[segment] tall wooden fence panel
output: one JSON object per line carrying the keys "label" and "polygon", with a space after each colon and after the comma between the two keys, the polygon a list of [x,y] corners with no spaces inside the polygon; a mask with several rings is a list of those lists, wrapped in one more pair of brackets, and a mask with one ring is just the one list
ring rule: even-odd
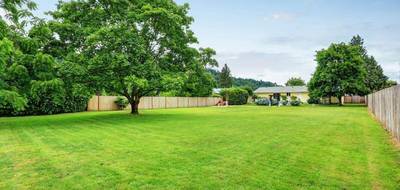
{"label": "tall wooden fence panel", "polygon": [[[215,106],[221,98],[214,97],[144,97],[140,99],[139,109],[153,109],[176,108],[200,107],[210,106]],[[90,99],[88,106],[88,111],[107,111],[118,110],[117,106],[114,102],[117,98],[117,96],[95,96]],[[129,105],[126,109],[130,109]]]}
{"label": "tall wooden fence panel", "polygon": [[387,131],[389,131],[400,143],[400,85],[398,85],[393,87],[385,89],[381,91],[368,95],[367,99],[368,107],[371,113],[374,114],[377,119],[383,124]]}
{"label": "tall wooden fence panel", "polygon": [[345,96],[344,99],[343,103],[344,102],[346,104],[364,104],[366,103],[365,96]]}

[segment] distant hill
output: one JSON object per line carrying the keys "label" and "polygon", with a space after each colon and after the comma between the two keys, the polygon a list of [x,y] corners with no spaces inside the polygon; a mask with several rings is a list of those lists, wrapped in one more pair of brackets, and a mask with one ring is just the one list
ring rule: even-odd
{"label": "distant hill", "polygon": [[[278,86],[277,84],[269,81],[258,80],[245,78],[236,77],[232,77],[233,79],[233,86],[241,87],[248,86],[252,88],[254,90],[260,87],[269,87]],[[216,70],[212,69],[208,69],[208,71],[212,74],[214,78],[217,82],[218,88],[219,86],[219,80],[220,72]]]}

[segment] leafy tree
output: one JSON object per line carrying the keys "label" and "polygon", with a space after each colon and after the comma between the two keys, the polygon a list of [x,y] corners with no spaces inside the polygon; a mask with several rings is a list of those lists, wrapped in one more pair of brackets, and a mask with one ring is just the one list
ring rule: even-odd
{"label": "leafy tree", "polygon": [[211,95],[214,87],[216,87],[216,82],[212,75],[208,72],[207,67],[217,67],[218,63],[214,57],[216,54],[215,50],[208,48],[200,48],[197,60],[199,64],[193,64],[191,68],[187,71],[184,83],[178,95],[181,96],[202,97],[206,97]]}
{"label": "leafy tree", "polygon": [[[16,51],[13,46],[11,41],[7,40],[8,39],[0,40],[0,115],[8,115],[17,113],[17,112],[25,110],[27,103],[27,99],[19,93],[17,88],[15,86],[11,86],[8,82],[11,78],[10,76],[21,76],[26,74],[26,70],[14,64],[10,66],[10,61],[13,58]],[[14,84],[18,84],[15,81]]]}
{"label": "leafy tree", "polygon": [[[82,85],[78,84],[78,80],[68,77],[64,71],[73,69],[70,65],[66,68],[61,64],[62,60],[57,60],[47,53],[50,42],[54,39],[53,34],[46,22],[34,17],[31,12],[36,6],[32,1],[26,0],[6,0],[0,2],[0,9],[6,13],[8,19],[2,18],[0,20],[0,47],[0,88],[1,94],[0,100],[1,108],[0,115],[46,114],[50,114],[64,112],[85,111],[90,94],[81,91],[77,93],[77,87]],[[25,30],[28,23],[31,26],[29,30]],[[81,100],[84,95],[85,102]],[[77,97],[80,97],[78,102]]]}
{"label": "leafy tree", "polygon": [[[185,4],[181,6],[170,0],[140,0],[136,1],[80,1],[60,2],[58,10],[52,13],[54,19],[50,25],[58,35],[60,39],[53,44],[59,44],[60,56],[67,56],[62,51],[73,52],[78,52],[84,56],[87,61],[87,66],[92,87],[100,90],[104,88],[109,92],[114,92],[127,98],[132,107],[131,114],[138,114],[138,106],[141,97],[156,94],[163,91],[177,83],[177,79],[185,77],[188,70],[197,67],[193,65],[199,64],[199,52],[190,45],[198,42],[190,28],[193,19],[187,15],[189,7]],[[209,49],[204,49],[205,54],[213,54]],[[200,60],[207,62],[207,56],[200,58]]]}
{"label": "leafy tree", "polygon": [[10,23],[9,27],[13,30],[19,33],[25,33],[25,28],[28,24],[32,22],[31,18],[35,18],[31,11],[36,9],[37,7],[36,3],[30,0],[3,0],[1,1],[0,2],[0,9],[2,9],[5,11],[7,19]]}
{"label": "leafy tree", "polygon": [[351,40],[349,44],[358,47],[364,61],[365,67],[367,73],[364,80],[366,86],[368,90],[367,93],[371,93],[377,91],[378,91],[386,87],[386,82],[387,84],[388,77],[384,75],[383,70],[380,65],[379,66],[377,62],[373,56],[369,56],[367,51],[364,45],[364,41],[359,35],[355,35]]}
{"label": "leafy tree", "polygon": [[225,64],[221,71],[220,76],[220,87],[224,88],[228,88],[232,87],[232,78],[229,67]]}
{"label": "leafy tree", "polygon": [[254,94],[253,89],[251,87],[247,86],[243,87],[240,87],[243,89],[247,91],[250,97],[251,95],[251,98]]}
{"label": "leafy tree", "polygon": [[313,97],[338,97],[340,106],[342,103],[340,98],[346,94],[365,94],[367,88],[364,82],[366,72],[365,69],[362,55],[357,46],[348,45],[344,43],[338,44],[331,44],[328,49],[323,49],[317,52],[316,58],[317,66],[316,70],[311,79],[309,85],[309,90]]}
{"label": "leafy tree", "polygon": [[297,78],[298,77],[293,77],[291,78],[287,81],[285,85],[288,86],[305,86],[306,84],[304,80],[299,77]]}

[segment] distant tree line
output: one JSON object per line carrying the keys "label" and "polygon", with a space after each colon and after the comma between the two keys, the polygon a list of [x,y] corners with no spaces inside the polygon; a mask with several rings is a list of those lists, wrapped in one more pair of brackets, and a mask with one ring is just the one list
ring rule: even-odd
{"label": "distant tree line", "polygon": [[[216,87],[221,88],[225,88],[234,86],[235,87],[249,87],[253,90],[255,90],[260,87],[269,87],[278,86],[277,84],[272,82],[260,80],[250,79],[246,78],[234,77],[230,75],[226,75],[222,75],[222,73],[227,71],[229,68],[227,69],[223,69],[221,72],[217,70],[213,69],[208,69],[208,70],[212,75],[217,82],[218,82]],[[221,82],[222,81],[226,81],[231,79],[231,83]],[[223,76],[226,78],[221,80],[221,76]],[[229,79],[225,79],[228,77],[226,76],[230,76]]]}
{"label": "distant tree line", "polygon": [[306,84],[304,80],[302,78],[298,77],[292,77],[284,84],[287,86],[305,86]]}

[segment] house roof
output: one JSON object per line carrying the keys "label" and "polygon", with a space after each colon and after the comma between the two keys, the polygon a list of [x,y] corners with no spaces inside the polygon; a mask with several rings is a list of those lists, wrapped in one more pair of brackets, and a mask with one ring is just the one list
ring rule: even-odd
{"label": "house roof", "polygon": [[308,90],[306,86],[285,86],[283,87],[261,87],[256,90],[255,89],[255,93],[293,93],[308,92]]}

